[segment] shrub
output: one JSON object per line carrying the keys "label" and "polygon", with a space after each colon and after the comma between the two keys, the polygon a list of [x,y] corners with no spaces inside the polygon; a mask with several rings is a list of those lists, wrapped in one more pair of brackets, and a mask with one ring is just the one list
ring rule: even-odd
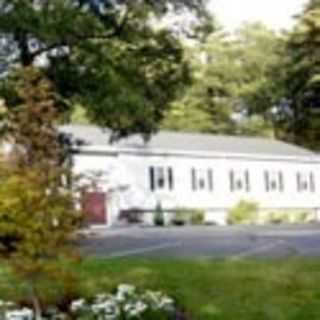
{"label": "shrub", "polygon": [[163,226],[165,225],[164,214],[162,207],[160,203],[158,203],[156,207],[155,213],[154,216],[154,225],[157,226]]}
{"label": "shrub", "polygon": [[[64,311],[57,306],[52,306],[44,311],[45,319],[75,319],[82,320],[89,319],[93,320],[106,319],[114,320],[141,319],[148,320],[173,319],[176,312],[176,304],[172,298],[158,291],[138,291],[134,286],[123,284],[118,286],[117,290],[112,293],[105,293],[97,295],[92,299],[86,299],[82,298],[71,302]],[[18,306],[13,303],[0,300],[0,319],[11,320],[35,320],[36,315],[34,310],[24,307]]]}
{"label": "shrub", "polygon": [[270,222],[274,224],[290,223],[290,215],[288,213],[280,211],[275,211],[277,212],[272,212],[270,216]]}
{"label": "shrub", "polygon": [[180,226],[186,225],[189,221],[190,213],[184,209],[178,209],[174,214],[174,216],[171,222],[172,222],[173,225]]}
{"label": "shrub", "polygon": [[282,211],[278,210],[280,211],[275,211],[271,213],[269,213],[269,222],[274,224],[291,223],[305,223],[309,221],[311,216],[311,212],[303,211],[293,211],[295,210]]}
{"label": "shrub", "polygon": [[120,219],[126,220],[128,223],[133,224],[137,224],[142,222],[141,216],[143,215],[141,213],[142,211],[138,209],[132,209],[130,210],[126,210],[121,212],[120,217]]}
{"label": "shrub", "polygon": [[199,210],[194,210],[196,211],[191,212],[191,224],[194,225],[200,225],[204,224],[205,217],[205,213],[203,211]]}
{"label": "shrub", "polygon": [[[41,288],[60,283],[62,287],[65,283],[62,274],[67,276],[72,281],[75,275],[62,267],[58,260],[68,258],[76,258],[77,255],[73,246],[73,237],[80,224],[82,213],[75,208],[77,188],[71,189],[68,181],[72,174],[71,166],[67,165],[68,149],[57,129],[56,125],[61,119],[61,111],[64,105],[61,100],[56,94],[55,87],[41,70],[31,67],[22,70],[9,79],[9,83],[16,83],[11,89],[19,104],[14,108],[10,105],[5,106],[1,139],[12,142],[12,148],[7,156],[7,160],[0,164],[0,255],[10,267],[15,277],[28,291],[27,299],[34,309],[36,318],[41,320],[42,308],[42,303],[46,296]],[[74,187],[77,180],[73,177]]]}
{"label": "shrub", "polygon": [[296,223],[306,223],[310,221],[312,216],[311,212],[303,211],[299,211],[301,212],[297,212],[294,218],[295,218],[294,221]]}
{"label": "shrub", "polygon": [[138,292],[134,286],[124,284],[119,286],[114,294],[102,294],[98,295],[91,301],[87,301],[82,299],[75,301],[71,304],[71,313],[75,319],[112,319],[116,320],[137,319],[148,319],[152,320],[159,319],[165,319],[172,318],[175,312],[175,307],[174,300],[160,292],[148,291],[142,292]]}
{"label": "shrub", "polygon": [[242,200],[233,208],[229,211],[228,221],[231,225],[232,224],[253,223],[257,221],[258,217],[258,215],[259,207],[257,203],[253,202],[244,201]]}

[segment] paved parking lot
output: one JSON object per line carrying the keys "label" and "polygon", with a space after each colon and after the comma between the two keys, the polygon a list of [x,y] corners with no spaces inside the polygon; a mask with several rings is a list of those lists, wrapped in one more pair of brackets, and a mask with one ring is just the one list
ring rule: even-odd
{"label": "paved parking lot", "polygon": [[160,258],[172,257],[179,258],[215,258],[228,257],[234,259],[239,259],[249,257],[263,257],[270,258],[277,257],[300,256],[320,257],[320,225],[315,224],[311,225],[291,226],[268,226],[264,227],[252,226],[220,227],[143,228],[139,227],[95,231],[80,241],[81,248],[86,254],[107,258],[132,257],[137,256],[141,257]]}

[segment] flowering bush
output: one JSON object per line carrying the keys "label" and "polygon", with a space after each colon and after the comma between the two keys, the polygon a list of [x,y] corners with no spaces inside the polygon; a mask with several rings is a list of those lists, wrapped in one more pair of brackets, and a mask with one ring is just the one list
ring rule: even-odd
{"label": "flowering bush", "polygon": [[[175,305],[174,300],[161,292],[149,291],[139,292],[134,286],[123,284],[118,286],[117,290],[111,294],[102,294],[96,295],[92,300],[81,299],[74,301],[70,304],[70,315],[63,314],[56,309],[52,309],[46,314],[45,319],[63,319],[92,320],[163,320],[174,319],[175,311]],[[0,319],[9,320],[34,320],[34,313],[31,309],[25,308],[16,308],[14,304],[0,301]]]}
{"label": "flowering bush", "polygon": [[113,294],[102,294],[98,295],[90,302],[86,301],[82,299],[75,301],[71,304],[71,312],[75,315],[77,319],[97,319],[115,320],[119,319],[123,320],[132,319],[167,319],[175,313],[174,300],[160,292],[148,291],[139,293],[134,286],[122,284],[118,286],[117,291]]}
{"label": "flowering bush", "polygon": [[31,309],[25,308],[19,308],[14,304],[15,303],[2,301],[0,299],[0,319],[3,320],[33,320],[34,316],[33,312]]}

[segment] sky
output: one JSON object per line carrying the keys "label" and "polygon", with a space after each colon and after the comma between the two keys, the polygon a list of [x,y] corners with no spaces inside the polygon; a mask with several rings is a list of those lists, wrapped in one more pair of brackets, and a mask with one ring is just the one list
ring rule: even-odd
{"label": "sky", "polygon": [[220,23],[228,30],[231,31],[241,25],[241,23],[248,21],[248,22],[261,21],[268,26],[276,30],[289,29],[294,25],[294,19],[292,18],[295,14],[300,13],[307,0],[211,0],[209,7],[210,7]]}

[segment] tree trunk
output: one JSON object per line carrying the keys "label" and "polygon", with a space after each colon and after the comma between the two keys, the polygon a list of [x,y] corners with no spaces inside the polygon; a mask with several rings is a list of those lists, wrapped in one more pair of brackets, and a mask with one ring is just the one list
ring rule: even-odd
{"label": "tree trunk", "polygon": [[36,288],[32,285],[31,294],[33,296],[31,296],[34,312],[34,319],[37,320],[42,320],[42,310],[40,300],[39,300]]}
{"label": "tree trunk", "polygon": [[21,62],[23,66],[28,67],[26,66],[31,66],[33,63],[33,58],[29,50],[28,36],[26,32],[22,30],[18,30],[15,34],[15,36],[14,37],[17,42],[18,47],[20,51]]}

